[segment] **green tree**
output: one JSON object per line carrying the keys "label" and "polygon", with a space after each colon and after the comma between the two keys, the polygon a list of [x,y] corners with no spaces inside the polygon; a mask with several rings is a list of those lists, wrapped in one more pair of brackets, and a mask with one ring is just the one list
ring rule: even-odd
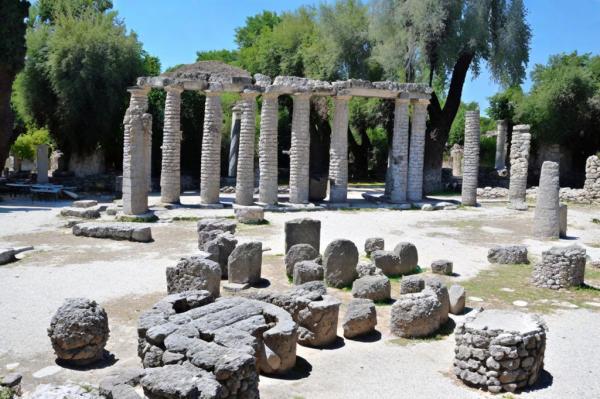
{"label": "green tree", "polygon": [[242,27],[240,27],[235,30],[235,40],[239,48],[245,48],[252,47],[256,43],[258,39],[264,32],[273,30],[274,26],[280,23],[281,19],[275,12],[263,11],[262,13],[246,18],[246,24]]}
{"label": "green tree", "polygon": [[486,112],[493,120],[507,120],[511,124],[515,124],[519,123],[516,115],[517,107],[523,102],[523,92],[520,86],[512,86],[488,98],[490,105]]}
{"label": "green tree", "polygon": [[237,65],[239,56],[237,51],[223,49],[221,50],[198,51],[197,54],[196,61],[221,61],[233,65]]}
{"label": "green tree", "polygon": [[425,159],[425,190],[432,191],[440,189],[442,156],[450,131],[451,126],[461,104],[462,89],[469,69],[476,77],[483,63],[487,64],[495,80],[507,86],[521,83],[525,75],[525,67],[527,63],[531,33],[525,17],[526,11],[522,0],[496,0],[490,1],[466,0],[375,0],[371,4],[371,29],[374,57],[382,66],[388,78],[417,82],[427,82],[431,87],[437,78],[443,85],[444,91],[436,90],[431,97]]}
{"label": "green tree", "polygon": [[4,166],[5,161],[8,156],[10,147],[16,138],[16,134],[13,130],[14,116],[11,107],[11,93],[13,83],[18,72],[23,68],[26,49],[25,46],[25,36],[26,26],[25,19],[28,14],[29,2],[24,0],[0,0],[0,14],[2,17],[2,22],[0,25],[0,56],[0,166]]}

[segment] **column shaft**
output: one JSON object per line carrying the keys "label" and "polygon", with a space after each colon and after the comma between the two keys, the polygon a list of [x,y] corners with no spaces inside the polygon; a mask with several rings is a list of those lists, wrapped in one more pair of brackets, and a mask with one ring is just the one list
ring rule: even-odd
{"label": "column shaft", "polygon": [[147,195],[146,156],[146,152],[144,134],[144,125],[143,118],[148,106],[148,101],[147,97],[148,89],[142,88],[132,88],[128,90],[131,94],[130,104],[125,114],[124,121],[124,141],[123,174],[122,188],[123,196],[123,213],[131,215],[146,213],[148,206]]}
{"label": "column shaft", "polygon": [[142,118],[143,122],[144,134],[144,146],[145,150],[144,157],[145,172],[147,193],[150,193],[152,190],[152,115],[148,113],[145,113]]}
{"label": "column shaft", "polygon": [[545,161],[542,165],[533,222],[533,235],[539,238],[553,238],[558,239],[560,231],[560,214],[559,193],[560,189],[559,180],[559,165],[557,162]]}
{"label": "column shaft", "polygon": [[259,169],[260,173],[259,186],[259,201],[266,204],[272,205],[277,203],[278,191],[278,157],[277,149],[278,143],[278,97],[273,95],[263,95],[262,100],[259,146]]}
{"label": "column shaft", "polygon": [[256,101],[255,103],[256,94],[248,94],[244,93],[242,96],[241,105],[242,111],[240,133],[236,185],[236,204],[243,205],[250,205],[253,203],[254,185],[254,165],[255,121]]}
{"label": "column shaft", "polygon": [[518,125],[513,128],[510,157],[509,203],[509,207],[519,210],[527,210],[526,197],[526,193],[530,144],[531,136],[529,132],[529,125]]}
{"label": "column shaft", "polygon": [[479,163],[480,141],[480,123],[479,110],[474,111],[467,111],[465,117],[464,147],[463,168],[462,191],[462,204],[466,206],[475,206],[477,201],[477,192]]}
{"label": "column shaft", "polygon": [[230,135],[230,143],[228,169],[228,177],[235,178],[237,174],[237,168],[239,145],[239,139],[241,123],[241,113],[238,105],[235,105],[232,110],[231,126]]}
{"label": "column shaft", "polygon": [[180,165],[181,142],[182,136],[180,120],[181,98],[182,88],[166,88],[166,99],[164,115],[164,126],[162,152],[161,175],[160,186],[161,184],[161,202],[166,203],[179,203],[181,190]]}
{"label": "column shaft", "polygon": [[501,170],[506,168],[506,162],[505,164],[506,154],[506,144],[507,130],[508,126],[506,120],[498,120],[497,123],[496,149],[495,160],[495,170]]}
{"label": "column shaft", "polygon": [[305,94],[293,95],[293,110],[291,140],[290,157],[289,199],[290,203],[302,204],[308,203],[309,191],[309,172],[310,150],[310,134],[309,130],[310,106],[310,95]]}
{"label": "column shaft", "polygon": [[333,128],[331,136],[330,151],[329,178],[330,189],[329,196],[330,203],[343,203],[347,201],[348,181],[348,103],[351,97],[334,97],[335,108],[333,122]]}
{"label": "column shaft", "polygon": [[396,99],[395,104],[394,123],[392,141],[391,156],[388,163],[390,180],[390,201],[394,203],[405,202],[407,198],[408,184],[408,162],[409,140],[409,99]]}
{"label": "column shaft", "polygon": [[412,130],[410,140],[408,174],[407,195],[408,200],[415,201],[420,201],[423,197],[423,177],[424,157],[425,143],[426,121],[428,100],[419,100],[413,103],[413,117]]}
{"label": "column shaft", "polygon": [[217,204],[219,201],[220,177],[221,143],[222,112],[220,94],[215,92],[207,92],[206,94],[202,148],[201,167],[200,190],[201,204]]}

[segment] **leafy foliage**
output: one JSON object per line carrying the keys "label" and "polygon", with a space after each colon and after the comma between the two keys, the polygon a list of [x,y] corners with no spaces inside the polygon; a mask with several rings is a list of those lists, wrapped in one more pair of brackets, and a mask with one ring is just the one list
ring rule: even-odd
{"label": "leafy foliage", "polygon": [[24,38],[26,25],[24,21],[27,14],[29,6],[29,2],[24,0],[0,0],[0,14],[2,17],[2,22],[0,25],[0,53],[2,56],[0,59],[0,70],[12,71],[14,74],[22,68],[25,54],[25,45]]}
{"label": "leafy foliage", "polygon": [[41,144],[45,144],[52,145],[53,143],[47,129],[41,128],[43,129],[35,129],[27,132],[27,133],[19,135],[13,144],[11,148],[12,153],[21,159],[34,160],[36,155],[36,147]]}

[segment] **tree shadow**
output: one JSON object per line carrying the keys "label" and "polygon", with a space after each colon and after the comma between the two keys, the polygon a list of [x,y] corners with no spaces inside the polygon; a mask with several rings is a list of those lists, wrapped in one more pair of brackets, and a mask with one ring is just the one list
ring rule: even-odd
{"label": "tree shadow", "polygon": [[311,373],[313,368],[311,364],[304,358],[297,355],[296,360],[294,367],[285,374],[266,374],[264,375],[274,379],[282,380],[286,380],[290,381],[303,379],[309,377]]}
{"label": "tree shadow", "polygon": [[113,366],[115,364],[120,360],[115,357],[115,355],[105,350],[103,350],[102,358],[90,364],[82,365],[73,364],[61,359],[56,359],[55,363],[60,367],[76,371],[86,371],[102,369]]}

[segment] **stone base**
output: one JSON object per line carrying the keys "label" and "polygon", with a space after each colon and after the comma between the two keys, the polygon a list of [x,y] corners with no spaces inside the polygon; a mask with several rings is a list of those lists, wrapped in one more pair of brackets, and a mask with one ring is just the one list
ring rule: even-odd
{"label": "stone base", "polygon": [[237,292],[249,289],[252,286],[248,283],[234,283],[228,282],[224,284],[223,285],[223,290],[234,293]]}
{"label": "stone base", "polygon": [[331,209],[350,208],[351,206],[349,202],[336,202],[334,203],[330,202],[326,202],[328,203],[323,203],[321,206],[325,207],[327,209]]}
{"label": "stone base", "polygon": [[116,220],[124,222],[135,222],[148,223],[155,222],[158,218],[153,211],[149,211],[142,214],[138,214],[132,215],[126,214],[119,210],[116,215]]}
{"label": "stone base", "polygon": [[230,208],[233,206],[230,204],[221,203],[218,203],[214,204],[199,204],[194,207],[196,207],[202,209],[219,209]]}
{"label": "stone base", "polygon": [[515,203],[509,203],[507,207],[509,209],[520,211],[527,211],[528,209],[528,204],[524,202],[517,202]]}
{"label": "stone base", "polygon": [[276,212],[290,212],[313,211],[321,211],[327,209],[321,205],[317,205],[312,203],[304,204],[282,203],[281,202],[276,205],[267,205],[264,207],[265,211]]}

